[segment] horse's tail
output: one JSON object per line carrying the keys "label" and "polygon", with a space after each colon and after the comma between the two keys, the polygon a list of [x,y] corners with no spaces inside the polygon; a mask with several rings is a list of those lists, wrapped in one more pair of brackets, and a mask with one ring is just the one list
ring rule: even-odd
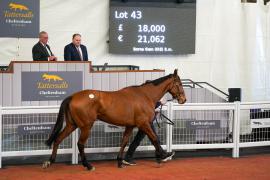
{"label": "horse's tail", "polygon": [[64,100],[61,104],[58,115],[56,123],[50,136],[45,142],[46,145],[50,147],[51,147],[52,144],[56,139],[63,126],[64,119],[66,119],[63,117],[67,116],[67,114],[69,111],[69,105],[72,98],[70,97],[72,96],[70,96],[65,99]]}

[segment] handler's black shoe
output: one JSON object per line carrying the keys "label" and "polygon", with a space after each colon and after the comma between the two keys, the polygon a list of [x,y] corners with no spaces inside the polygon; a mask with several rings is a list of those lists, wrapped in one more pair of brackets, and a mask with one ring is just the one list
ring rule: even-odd
{"label": "handler's black shoe", "polygon": [[175,154],[175,152],[167,152],[169,153],[165,153],[161,158],[161,161],[164,162],[166,162],[172,158]]}
{"label": "handler's black shoe", "polygon": [[122,160],[122,162],[123,164],[132,166],[137,165],[135,161],[131,159],[126,159]]}

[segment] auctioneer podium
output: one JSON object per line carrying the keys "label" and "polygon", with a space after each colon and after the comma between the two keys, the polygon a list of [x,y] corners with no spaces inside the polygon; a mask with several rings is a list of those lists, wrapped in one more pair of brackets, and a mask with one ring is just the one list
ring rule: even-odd
{"label": "auctioneer podium", "polygon": [[54,62],[22,61],[15,61],[10,63],[9,67],[7,71],[0,71],[0,106],[43,106],[58,105],[67,96],[77,91],[85,89],[91,89],[109,91],[117,90],[127,86],[141,84],[147,80],[157,79],[165,74],[164,70],[141,70],[119,71],[92,71],[91,62],[74,62],[58,61]]}

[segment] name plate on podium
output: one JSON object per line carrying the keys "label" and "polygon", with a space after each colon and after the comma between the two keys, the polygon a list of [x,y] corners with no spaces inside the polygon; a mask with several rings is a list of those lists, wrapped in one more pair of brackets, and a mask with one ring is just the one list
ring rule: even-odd
{"label": "name plate on podium", "polygon": [[54,71],[47,72],[22,72],[21,77],[22,86],[21,90],[22,96],[22,101],[42,101],[61,100],[75,92],[79,91],[83,89],[83,72],[78,71],[74,72],[52,72]]}

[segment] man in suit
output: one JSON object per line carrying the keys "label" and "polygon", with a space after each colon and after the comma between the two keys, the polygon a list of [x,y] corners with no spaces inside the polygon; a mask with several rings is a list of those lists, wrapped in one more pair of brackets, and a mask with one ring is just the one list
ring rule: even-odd
{"label": "man in suit", "polygon": [[72,43],[69,44],[65,46],[64,51],[64,60],[67,61],[88,61],[88,55],[87,51],[86,46],[82,45],[81,42],[81,35],[79,34],[74,34],[72,37]]}
{"label": "man in suit", "polygon": [[50,49],[50,46],[46,43],[48,43],[48,33],[44,31],[43,31],[39,33],[39,42],[33,46],[32,51],[32,56],[34,61],[56,61],[57,59],[56,55],[55,57],[54,55]]}

